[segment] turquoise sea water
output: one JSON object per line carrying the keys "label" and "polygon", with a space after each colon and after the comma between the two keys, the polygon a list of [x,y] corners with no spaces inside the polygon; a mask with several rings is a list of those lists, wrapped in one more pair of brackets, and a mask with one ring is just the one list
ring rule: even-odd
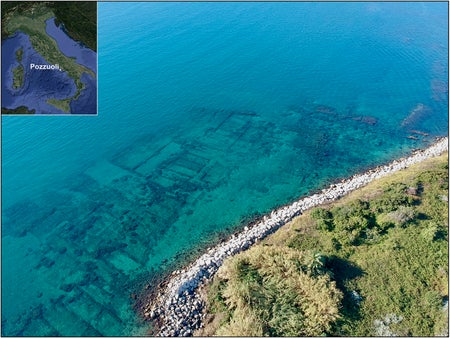
{"label": "turquoise sea water", "polygon": [[407,154],[414,148],[425,147],[433,137],[448,135],[448,3],[225,3],[98,3],[98,117],[2,117],[2,335],[144,335],[146,328],[132,309],[135,297],[153,277],[173,263],[186,257],[196,247],[206,245],[218,235],[239,229],[249,219],[302,196],[335,180]]}

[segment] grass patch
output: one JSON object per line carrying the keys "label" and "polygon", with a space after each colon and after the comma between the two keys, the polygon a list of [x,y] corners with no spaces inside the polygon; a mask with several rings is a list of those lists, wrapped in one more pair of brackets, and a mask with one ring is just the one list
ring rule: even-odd
{"label": "grass patch", "polygon": [[[352,336],[395,335],[433,336],[448,333],[448,312],[443,310],[444,301],[448,299],[448,154],[426,161],[376,181],[336,202],[311,210],[285,226],[250,250],[226,261],[209,288],[209,312],[221,315],[222,321],[212,331],[220,335],[232,334],[245,335],[348,335]],[[308,331],[311,318],[298,316],[302,307],[314,307],[318,299],[327,304],[323,309],[338,309],[337,313],[316,327],[315,331]],[[288,271],[278,268],[267,269],[264,264],[275,260],[279,266],[291,265]],[[313,253],[322,259],[315,263],[316,273],[306,262]],[[289,290],[289,279],[302,280],[302,286]],[[303,298],[299,304],[293,290],[303,295],[316,295]],[[318,292],[314,285],[322,278],[327,279]],[[275,305],[278,300],[283,305]],[[331,293],[339,296],[329,297]]]}

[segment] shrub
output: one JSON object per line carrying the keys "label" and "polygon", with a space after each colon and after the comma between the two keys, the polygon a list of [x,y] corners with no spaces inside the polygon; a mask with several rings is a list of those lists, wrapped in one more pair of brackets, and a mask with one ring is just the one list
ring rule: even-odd
{"label": "shrub", "polygon": [[333,217],[332,213],[328,210],[323,208],[316,208],[311,211],[310,217],[316,220],[316,224],[318,229],[320,230],[329,231],[333,230]]}
{"label": "shrub", "polygon": [[224,288],[216,288],[222,295],[214,299],[223,299],[230,313],[229,319],[217,330],[217,334],[225,336],[231,335],[252,336],[316,336],[326,333],[331,328],[331,324],[338,318],[338,310],[342,295],[330,278],[323,270],[324,262],[324,257],[316,253],[305,253],[285,247],[281,248],[257,246],[228,260],[219,270],[212,284],[222,283]]}
{"label": "shrub", "polygon": [[398,209],[390,212],[386,215],[386,219],[390,221],[396,225],[397,226],[401,226],[405,225],[408,221],[412,220],[416,217],[416,213],[414,208],[411,207],[401,206]]}
{"label": "shrub", "polygon": [[[214,281],[216,296],[209,298],[223,307],[216,306],[222,327],[214,333],[222,335],[273,336],[289,335],[302,336],[328,334],[334,336],[370,336],[376,334],[396,334],[402,336],[421,336],[448,335],[448,308],[443,309],[443,301],[448,299],[448,200],[442,200],[448,193],[448,157],[438,160],[445,163],[438,166],[431,161],[424,165],[426,170],[410,168],[388,180],[371,183],[372,187],[355,197],[370,198],[369,202],[345,200],[337,202],[334,207],[318,208],[294,221],[294,230],[269,238],[269,243],[278,247],[264,246],[235,257],[235,265],[225,262]],[[318,230],[313,224],[318,221],[331,222],[331,229]],[[357,307],[350,290],[358,290],[363,299]],[[240,291],[245,301],[233,300],[233,296]],[[326,254],[325,266],[321,264],[323,258],[316,251]],[[314,323],[319,323],[320,329],[314,328]],[[339,318],[336,310],[340,306]],[[346,295],[343,299],[340,291]]]}
{"label": "shrub", "polygon": [[332,220],[332,213],[328,210],[323,208],[317,207],[319,208],[314,208],[311,212],[311,214],[310,214],[312,218],[317,220],[321,219],[328,220]]}
{"label": "shrub", "polygon": [[380,241],[381,239],[382,234],[382,230],[380,228],[376,227],[368,229],[365,232],[365,238],[366,242],[371,243],[376,243]]}
{"label": "shrub", "polygon": [[438,240],[442,240],[447,238],[448,227],[444,228],[443,226],[439,225],[434,222],[430,222],[422,231],[421,233],[422,237],[429,241],[430,242]]}
{"label": "shrub", "polygon": [[348,230],[361,229],[365,228],[369,226],[369,220],[372,216],[371,212],[368,208],[368,204],[359,200],[351,202],[344,206],[336,207],[332,209],[333,219],[334,226],[339,230]]}
{"label": "shrub", "polygon": [[401,206],[412,206],[414,202],[414,197],[408,194],[407,192],[409,188],[406,184],[402,183],[394,183],[385,188],[383,194],[378,198],[374,200],[370,203],[372,210],[379,213],[388,213],[397,209]]}
{"label": "shrub", "polygon": [[364,240],[363,235],[366,229],[370,227],[371,223],[368,218],[369,214],[366,210],[345,206],[341,207],[333,208],[333,214],[334,216],[333,221],[335,228],[336,236],[341,243],[349,245],[357,245],[361,244]]}

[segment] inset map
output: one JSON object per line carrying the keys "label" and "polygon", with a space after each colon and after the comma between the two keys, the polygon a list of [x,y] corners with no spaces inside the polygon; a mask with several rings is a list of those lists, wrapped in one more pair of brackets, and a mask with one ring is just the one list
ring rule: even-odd
{"label": "inset map", "polygon": [[74,2],[41,2],[35,1],[15,2],[1,1],[2,54],[2,97],[1,108],[2,114],[65,114],[88,115],[97,114],[97,5],[96,1]]}

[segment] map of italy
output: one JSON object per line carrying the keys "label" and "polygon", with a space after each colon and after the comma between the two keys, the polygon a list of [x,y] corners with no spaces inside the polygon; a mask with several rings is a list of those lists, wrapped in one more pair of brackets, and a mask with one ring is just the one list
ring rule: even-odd
{"label": "map of italy", "polygon": [[2,2],[2,114],[74,114],[78,115],[97,114],[97,83],[96,2],[58,2]]}

